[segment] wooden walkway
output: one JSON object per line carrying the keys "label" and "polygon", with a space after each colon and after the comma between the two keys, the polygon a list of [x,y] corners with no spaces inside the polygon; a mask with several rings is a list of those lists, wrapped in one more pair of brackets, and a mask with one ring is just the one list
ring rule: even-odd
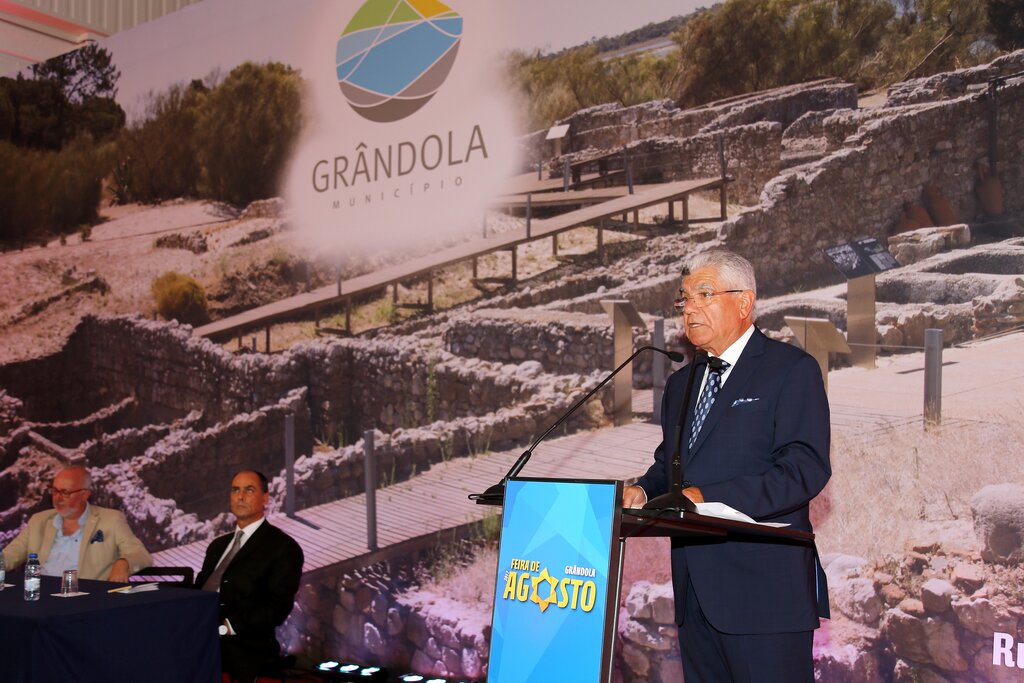
{"label": "wooden walkway", "polygon": [[[378,551],[372,555],[386,554],[387,547],[410,542],[496,514],[497,508],[475,504],[466,497],[471,493],[479,493],[500,480],[522,452],[518,449],[474,457],[463,457],[439,464],[412,479],[377,491]],[[653,424],[637,422],[629,425],[592,431],[545,441],[537,449],[521,475],[529,477],[608,479],[631,480],[642,474],[653,461],[653,453],[660,439],[660,428]],[[370,554],[367,545],[366,495],[362,494],[299,511],[296,515],[310,525],[281,515],[270,520],[298,541],[305,554],[304,573]],[[198,573],[209,540],[154,553],[154,564],[158,566],[192,566]]]}
{"label": "wooden walkway", "polygon": [[525,227],[473,240],[396,265],[252,309],[194,329],[193,334],[221,341],[254,329],[264,328],[267,340],[266,347],[269,352],[269,325],[296,316],[311,314],[319,319],[319,309],[345,304],[346,310],[346,331],[350,331],[349,317],[353,297],[380,291],[391,285],[426,276],[428,283],[427,303],[422,305],[429,310],[433,304],[433,272],[460,262],[473,260],[475,274],[477,258],[497,251],[512,250],[511,282],[517,280],[516,248],[521,245],[584,226],[598,226],[598,251],[603,249],[603,224],[605,220],[633,212],[635,220],[640,209],[666,203],[671,207],[674,201],[686,202],[689,195],[695,192],[720,189],[722,198],[722,217],[725,217],[725,187],[729,178],[704,178],[649,186],[644,191],[623,196],[547,219],[530,221]]}
{"label": "wooden walkway", "polygon": [[[537,194],[524,193],[508,195],[500,197],[493,202],[493,207],[497,209],[506,208],[525,208],[528,202],[535,208],[558,206],[577,206],[597,204],[629,195],[628,187],[623,186],[570,191],[566,192],[549,192]],[[655,186],[634,186],[637,193]]]}

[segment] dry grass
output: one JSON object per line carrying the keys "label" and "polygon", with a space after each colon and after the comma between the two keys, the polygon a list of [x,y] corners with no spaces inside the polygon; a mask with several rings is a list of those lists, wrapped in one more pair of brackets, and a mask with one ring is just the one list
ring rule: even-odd
{"label": "dry grass", "polygon": [[428,593],[456,597],[460,603],[488,610],[493,606],[497,561],[497,548],[494,544],[482,548],[469,564],[456,567],[435,567],[430,578],[421,585],[419,590]]}
{"label": "dry grass", "polygon": [[917,521],[971,520],[970,500],[983,486],[1006,482],[1024,482],[1024,425],[1007,415],[997,422],[955,422],[928,430],[918,427],[864,435],[841,432],[834,436],[832,448],[833,474],[829,484],[811,507],[820,552],[839,552],[871,558],[901,555]]}

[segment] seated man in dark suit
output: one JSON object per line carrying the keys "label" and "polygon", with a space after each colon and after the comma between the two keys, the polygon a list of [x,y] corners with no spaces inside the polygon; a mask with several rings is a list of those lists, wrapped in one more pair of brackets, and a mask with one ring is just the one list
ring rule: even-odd
{"label": "seated man in dark suit", "polygon": [[280,652],[274,629],[284,622],[291,611],[301,576],[304,557],[300,546],[289,536],[265,520],[264,511],[269,498],[267,477],[259,472],[244,469],[235,475],[231,482],[230,507],[237,520],[237,529],[212,541],[206,553],[203,566],[196,580],[196,587],[220,593],[222,667],[235,681],[252,681],[260,671],[277,660]]}

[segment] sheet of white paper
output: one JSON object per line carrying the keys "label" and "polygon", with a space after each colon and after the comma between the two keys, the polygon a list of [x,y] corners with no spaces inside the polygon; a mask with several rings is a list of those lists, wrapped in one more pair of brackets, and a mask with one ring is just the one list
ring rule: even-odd
{"label": "sheet of white paper", "polygon": [[67,598],[87,595],[90,593],[84,592],[76,592],[72,593],[64,594],[59,593],[51,594],[51,596],[61,598]]}
{"label": "sheet of white paper", "polygon": [[132,594],[156,590],[160,587],[157,583],[140,583],[134,585],[130,588],[118,591],[115,592],[118,594]]}
{"label": "sheet of white paper", "polygon": [[778,528],[789,526],[787,523],[774,523],[758,522],[745,514],[721,502],[706,502],[696,504],[698,514],[724,519],[739,521],[771,527]]}

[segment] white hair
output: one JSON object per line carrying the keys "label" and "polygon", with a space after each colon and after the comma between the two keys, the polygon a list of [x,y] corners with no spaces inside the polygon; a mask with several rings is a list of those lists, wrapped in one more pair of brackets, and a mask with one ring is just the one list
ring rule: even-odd
{"label": "white hair", "polygon": [[[753,290],[756,299],[756,280],[753,266],[747,259],[735,253],[723,250],[710,250],[693,255],[687,262],[687,272],[691,273],[700,268],[711,268],[717,273],[722,285],[728,289]],[[756,320],[756,311],[752,309],[751,314],[751,321]]]}

